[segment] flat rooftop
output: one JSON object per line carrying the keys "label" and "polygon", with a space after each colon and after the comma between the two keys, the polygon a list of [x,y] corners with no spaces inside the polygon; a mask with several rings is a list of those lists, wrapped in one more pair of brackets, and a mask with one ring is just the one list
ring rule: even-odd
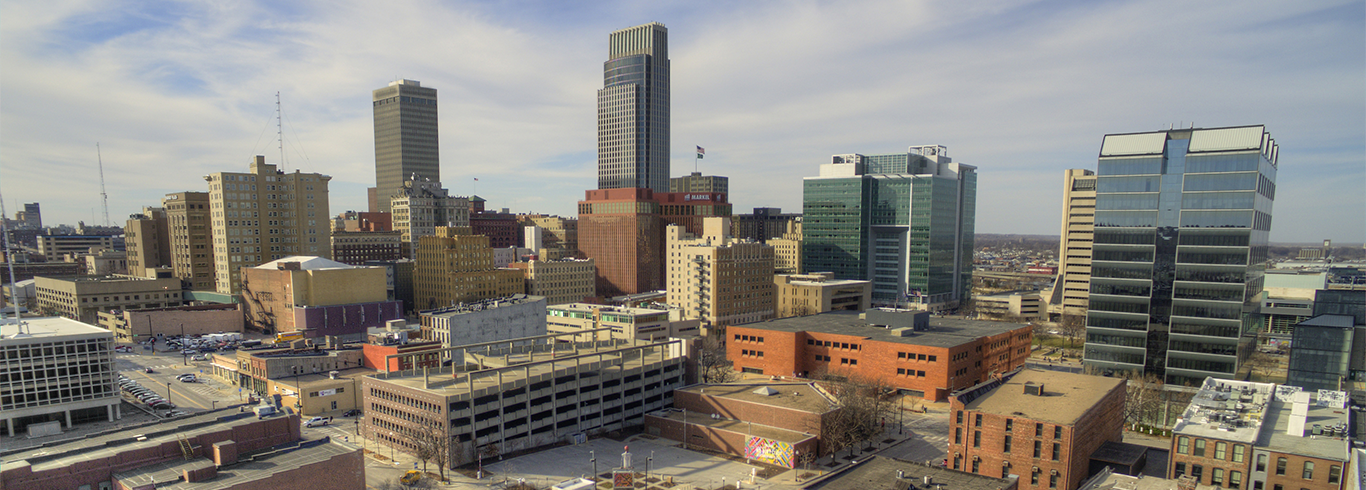
{"label": "flat rooftop", "polygon": [[1287,434],[1294,404],[1273,400],[1266,412],[1263,427],[1256,441],[1256,446],[1269,448],[1276,451],[1305,456],[1346,462],[1350,455],[1350,443],[1345,435],[1340,433],[1334,436],[1322,435],[1311,437],[1313,425],[1325,426],[1347,427],[1349,409],[1321,406],[1316,403],[1309,404],[1303,434],[1295,435]]}
{"label": "flat rooftop", "polygon": [[[744,384],[703,384],[688,386],[674,391],[694,393],[706,396],[722,398],[789,409],[818,414],[826,413],[834,408],[834,402],[825,394],[808,383],[748,383]],[[754,393],[762,388],[769,388],[776,393],[769,395]]]}
{"label": "flat rooftop", "polygon": [[522,294],[516,294],[508,296],[464,303],[438,309],[420,311],[419,316],[440,317],[450,317],[503,307],[538,302],[545,302],[545,297]]}
{"label": "flat rooftop", "polygon": [[4,319],[0,327],[0,343],[11,341],[25,341],[56,340],[56,337],[71,335],[91,335],[102,334],[112,339],[113,333],[106,329],[63,317],[23,318],[23,333],[20,333],[20,325],[13,319]]}
{"label": "flat rooftop", "polygon": [[[810,490],[858,490],[881,489],[905,490],[912,484],[917,488],[925,488],[924,481],[927,476],[936,490],[1002,490],[1014,484],[1011,480],[991,477],[916,462],[906,461],[880,456],[874,456],[844,470],[833,473],[824,479],[806,488]],[[902,478],[898,480],[899,470]]]}
{"label": "flat rooftop", "polygon": [[[1117,378],[1094,376],[1056,371],[1026,368],[995,388],[978,396],[966,404],[966,409],[992,414],[1021,417],[1055,424],[1072,425],[1113,389],[1124,384],[1124,380]],[[1026,383],[1043,386],[1043,396],[1025,394]]]}
{"label": "flat rooftop", "polygon": [[234,488],[242,484],[271,477],[277,473],[325,461],[335,457],[360,450],[354,445],[335,443],[326,443],[314,439],[293,447],[277,448],[252,454],[239,455],[240,463],[219,468],[214,478],[196,482],[180,481],[185,470],[193,470],[215,466],[213,460],[206,458],[188,460],[178,459],[113,474],[114,479],[128,488],[141,488],[145,485],[154,485],[157,490],[178,490],[183,489],[210,490]]}
{"label": "flat rooftop", "polygon": [[681,410],[669,409],[648,414],[657,417],[715,429],[728,431],[734,433],[755,436],[795,444],[816,437],[814,434],[800,432],[759,424],[754,424],[738,420],[724,418],[714,419],[705,414],[694,413],[685,415]]}
{"label": "flat rooftop", "polygon": [[603,305],[584,303],[555,304],[548,309],[589,313],[599,309],[603,313],[611,313],[633,315],[648,315],[667,314],[668,310],[662,309],[629,307],[621,306]]}
{"label": "flat rooftop", "polygon": [[[89,437],[47,447],[37,446],[0,454],[0,467],[11,468],[21,465],[30,465],[35,472],[66,467],[131,451],[155,448],[169,442],[176,442],[178,434],[190,437],[257,422],[253,412],[241,413],[221,410],[198,415],[168,420],[139,427],[120,429]],[[137,437],[146,435],[147,440],[137,442]]]}
{"label": "flat rooftop", "polygon": [[981,337],[998,335],[1022,328],[1028,328],[1028,324],[935,317],[929,318],[929,329],[911,332],[903,337],[897,330],[871,325],[859,316],[859,312],[835,311],[810,316],[789,318],[738,325],[734,327],[774,331],[818,333],[857,336],[868,340],[934,347],[952,347],[971,342]]}
{"label": "flat rooftop", "polygon": [[420,390],[440,396],[451,397],[500,388],[510,382],[531,378],[542,378],[563,370],[573,361],[576,366],[595,366],[588,369],[603,369],[613,366],[624,368],[641,365],[641,349],[653,347],[646,360],[660,363],[678,357],[671,352],[668,342],[629,341],[617,339],[612,341],[584,342],[554,345],[557,350],[510,353],[505,356],[500,354],[485,356],[470,352],[465,353],[466,365],[429,370],[426,375],[421,371],[395,371],[363,376],[375,382],[395,384],[403,388]]}
{"label": "flat rooftop", "polygon": [[1271,383],[1259,383],[1207,378],[1173,428],[1173,433],[1197,437],[1218,439],[1251,444],[1257,440],[1267,413],[1267,409],[1275,396],[1275,385]]}

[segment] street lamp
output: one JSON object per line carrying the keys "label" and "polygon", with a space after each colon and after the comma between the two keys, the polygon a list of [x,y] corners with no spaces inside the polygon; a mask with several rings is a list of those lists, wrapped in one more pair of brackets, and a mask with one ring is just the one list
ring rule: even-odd
{"label": "street lamp", "polygon": [[[182,343],[182,354],[184,365],[188,366],[188,356],[185,352],[184,346]],[[183,322],[180,324],[181,336],[182,342],[185,338]]]}
{"label": "street lamp", "polygon": [[598,475],[596,469],[596,460],[594,451],[590,451],[590,463],[592,463],[593,467],[592,481],[597,482]]}
{"label": "street lamp", "polygon": [[168,403],[171,403],[171,383],[167,382],[168,395],[166,399]]}
{"label": "street lamp", "polygon": [[652,450],[647,458],[647,462],[646,481],[647,485],[649,483],[650,473],[651,466],[653,458],[653,452]]}

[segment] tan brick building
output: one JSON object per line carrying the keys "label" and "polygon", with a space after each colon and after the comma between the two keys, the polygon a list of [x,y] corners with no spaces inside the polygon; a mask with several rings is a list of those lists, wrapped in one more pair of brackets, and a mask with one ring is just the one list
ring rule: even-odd
{"label": "tan brick building", "polygon": [[422,310],[524,293],[525,284],[522,272],[514,269],[494,269],[493,264],[493,252],[487,236],[474,235],[468,227],[442,227],[435,228],[434,236],[421,237],[413,281],[415,309]]}
{"label": "tan brick building", "polygon": [[994,477],[1005,478],[1010,475],[1018,475],[1020,488],[1075,490],[1089,477],[1090,456],[1105,442],[1122,442],[1126,386],[1122,379],[1031,369],[1025,369],[1002,380],[994,380],[954,393],[950,400],[951,415],[948,454],[949,468]]}
{"label": "tan brick building", "polygon": [[128,274],[141,277],[148,277],[147,270],[171,265],[171,261],[168,225],[164,208],[144,207],[141,213],[131,215],[126,222],[125,230],[125,246]]}
{"label": "tan brick building", "polygon": [[214,267],[217,293],[236,294],[241,290],[241,269],[289,256],[300,255],[316,256],[331,259],[330,243],[331,217],[329,210],[328,187],[331,176],[314,173],[286,173],[273,164],[265,164],[265,157],[258,155],[250,162],[248,173],[220,172],[205,176],[209,189]]}
{"label": "tan brick building", "polygon": [[242,304],[208,304],[202,305],[126,310],[98,313],[99,325],[114,333],[115,342],[123,343],[142,342],[158,336],[202,335],[214,333],[244,333],[244,317]]}
{"label": "tan brick building", "polygon": [[928,312],[871,309],[863,313],[841,311],[727,327],[727,354],[735,370],[757,374],[787,376],[813,376],[821,373],[880,379],[905,394],[936,401],[946,399],[950,393],[989,380],[992,376],[1022,367],[1028,356],[1033,333],[1031,326],[1023,324],[930,317]]}
{"label": "tan brick building", "polygon": [[722,326],[757,322],[774,318],[773,249],[763,243],[731,238],[729,218],[708,217],[703,219],[703,232],[699,237],[689,233],[680,225],[669,225],[666,230],[666,258],[668,303],[681,307],[687,317],[701,319],[707,326]]}
{"label": "tan brick building", "polygon": [[214,269],[211,205],[208,192],[180,192],[166,195],[162,201],[162,206],[165,211],[168,224],[171,260],[174,276],[188,283],[191,289],[197,291],[214,291],[216,287]]}
{"label": "tan brick building", "polygon": [[556,260],[537,260],[511,263],[508,267],[522,271],[525,279],[525,294],[545,297],[549,305],[565,304],[579,302],[596,296],[596,266],[592,259],[570,259]]}
{"label": "tan brick building", "polygon": [[765,242],[774,248],[775,264],[775,272],[782,274],[798,274],[803,272],[802,253],[802,219],[796,219],[785,224],[786,230],[780,238],[770,238]]}
{"label": "tan brick building", "polygon": [[775,303],[776,318],[803,316],[839,310],[856,311],[864,311],[871,307],[872,282],[868,281],[836,280],[832,272],[805,274],[778,274],[773,277],[776,288]]}
{"label": "tan brick building", "polygon": [[1167,478],[1191,477],[1201,485],[1254,490],[1343,490],[1358,468],[1352,468],[1345,392],[1320,391],[1312,393],[1290,386],[1207,378],[1174,428],[1167,471]]}
{"label": "tan brick building", "polygon": [[420,181],[405,181],[402,188],[390,200],[393,230],[399,232],[402,245],[402,256],[408,258],[416,257],[421,238],[435,235],[437,227],[470,227],[470,198],[451,196],[447,189],[442,188],[440,182]]}
{"label": "tan brick building", "polygon": [[1094,233],[1097,177],[1094,171],[1082,169],[1067,169],[1064,175],[1063,211],[1057,280],[1054,287],[1053,296],[1061,300],[1053,312],[1060,314],[1085,316],[1088,306],[1092,251]]}
{"label": "tan brick building", "polygon": [[105,276],[35,277],[38,309],[43,312],[77,320],[92,325],[98,324],[98,312],[107,312],[115,310],[170,307],[182,304],[181,280],[173,278],[157,279],[124,275]]}
{"label": "tan brick building", "polygon": [[[680,311],[676,309],[638,308],[579,303],[547,306],[547,328],[550,333],[572,333],[600,329],[596,334],[596,339],[659,340],[672,337],[692,337],[700,335],[700,319],[683,319]],[[592,340],[593,334],[575,337],[576,340]]]}
{"label": "tan brick building", "polygon": [[353,266],[318,257],[292,256],[242,270],[242,298],[248,323],[251,328],[268,333],[304,332],[305,337],[341,336],[351,340],[362,340],[368,328],[383,327],[388,320],[403,319],[401,302],[389,300],[386,285],[386,269],[379,267]]}

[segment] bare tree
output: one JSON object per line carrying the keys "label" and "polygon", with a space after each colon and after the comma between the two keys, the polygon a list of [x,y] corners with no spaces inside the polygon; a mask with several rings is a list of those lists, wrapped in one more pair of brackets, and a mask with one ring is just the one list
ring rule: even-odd
{"label": "bare tree", "polygon": [[1075,346],[1075,340],[1084,340],[1086,328],[1085,325],[1085,317],[1077,315],[1063,315],[1059,323],[1059,329],[1069,340],[1069,347]]}
{"label": "bare tree", "polygon": [[1161,377],[1151,373],[1144,374],[1138,371],[1127,371],[1122,376],[1126,381],[1126,398],[1124,410],[1124,419],[1133,429],[1139,424],[1154,422],[1161,410],[1163,385]]}
{"label": "bare tree", "polygon": [[441,479],[445,481],[445,468],[455,463],[452,459],[454,445],[453,441],[445,425],[439,421],[424,417],[416,420],[413,426],[405,431],[413,444],[416,455],[422,463],[422,471],[426,474],[428,461],[436,462]]}
{"label": "bare tree", "polygon": [[734,381],[740,377],[733,369],[732,362],[727,358],[725,345],[720,337],[709,335],[703,339],[702,345],[698,353],[698,367],[702,383],[725,383]]}
{"label": "bare tree", "polygon": [[836,450],[846,447],[850,448],[851,455],[854,448],[858,443],[868,441],[881,434],[883,424],[888,417],[894,414],[893,410],[894,404],[890,398],[891,388],[881,379],[854,375],[850,376],[837,375],[819,371],[815,377],[819,383],[835,400],[838,411],[833,417],[827,419],[821,428],[823,444]]}
{"label": "bare tree", "polygon": [[1248,363],[1254,371],[1260,371],[1263,376],[1269,376],[1276,373],[1280,365],[1280,361],[1267,353],[1258,350],[1253,352],[1249,358]]}

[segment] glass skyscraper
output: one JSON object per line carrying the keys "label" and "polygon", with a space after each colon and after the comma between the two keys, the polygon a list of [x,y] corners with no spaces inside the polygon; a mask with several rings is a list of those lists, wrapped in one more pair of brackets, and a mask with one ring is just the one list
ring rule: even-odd
{"label": "glass skyscraper", "polygon": [[598,91],[598,189],[633,188],[649,188],[656,192],[670,192],[670,63],[668,57],[666,27],[658,22],[614,31],[609,38],[609,60],[604,63],[604,88]]}
{"label": "glass skyscraper", "polygon": [[1098,159],[1095,222],[1085,364],[1096,368],[1148,372],[1162,377],[1169,383],[1200,385],[1205,377],[1233,378],[1239,375],[1261,322],[1259,312],[1276,175],[1277,146],[1262,125],[1211,129],[1184,129],[1105,136]]}
{"label": "glass skyscraper", "polygon": [[376,176],[376,208],[371,211],[390,212],[391,205],[390,198],[403,192],[403,182],[412,180],[415,173],[421,181],[440,182],[438,123],[437,114],[437,89],[422,87],[419,81],[400,79],[372,92],[374,119]]}
{"label": "glass skyscraper", "polygon": [[976,167],[951,162],[943,146],[916,146],[906,153],[881,155],[837,155],[821,167],[820,176],[804,178],[803,272],[833,272],[837,279],[872,280],[874,305],[907,306],[933,310],[955,309],[970,294],[975,211]]}

